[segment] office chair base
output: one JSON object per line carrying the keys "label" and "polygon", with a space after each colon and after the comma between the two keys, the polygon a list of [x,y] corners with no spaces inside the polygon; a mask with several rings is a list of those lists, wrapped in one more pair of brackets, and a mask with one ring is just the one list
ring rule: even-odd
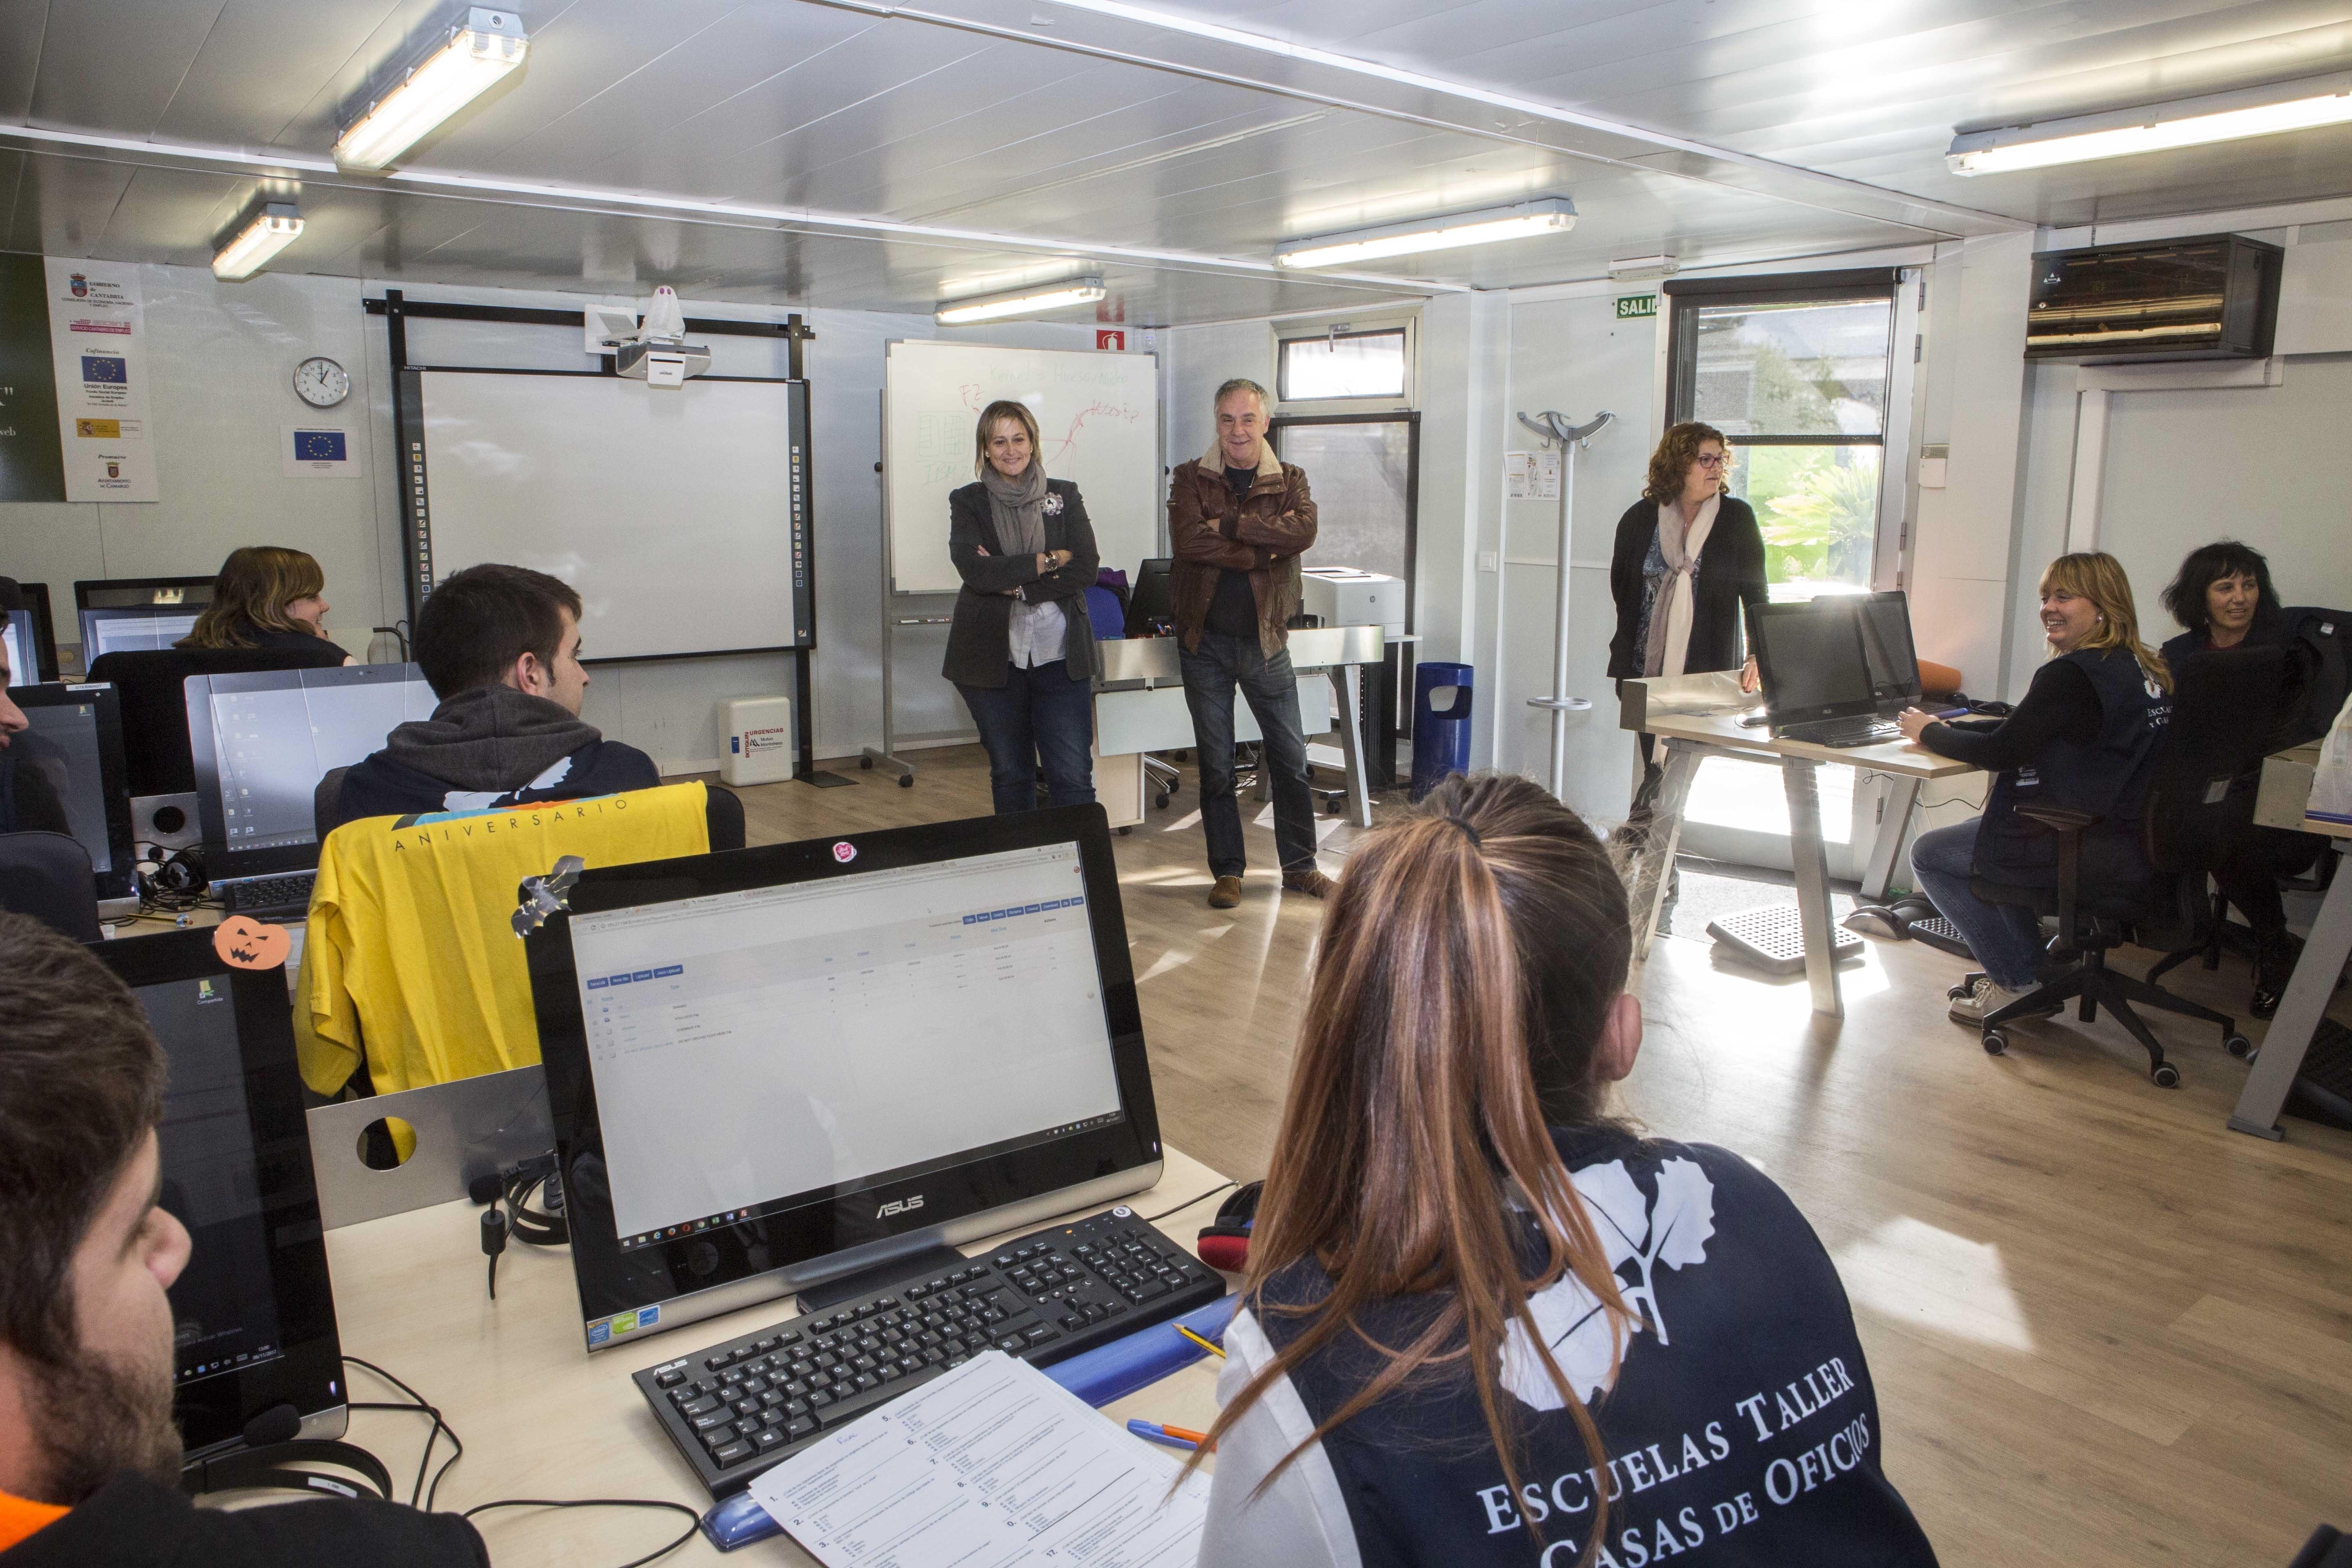
{"label": "office chair base", "polygon": [[2159,1088],[2176,1088],[2180,1080],[2179,1070],[2166,1059],[2162,1047],[2134,1008],[2135,1002],[2219,1026],[2224,1048],[2231,1056],[2243,1058],[2252,1049],[2230,1016],[2167,992],[2147,982],[2107,967],[2105,948],[2095,948],[2085,954],[2081,968],[1987,1015],[1979,1026],[1988,1055],[2004,1055],[2011,1042],[2004,1026],[2030,1017],[2046,1016],[2051,1005],[2077,1000],[2079,1021],[2095,1022],[2102,1004],[2148,1054],[2150,1079]]}

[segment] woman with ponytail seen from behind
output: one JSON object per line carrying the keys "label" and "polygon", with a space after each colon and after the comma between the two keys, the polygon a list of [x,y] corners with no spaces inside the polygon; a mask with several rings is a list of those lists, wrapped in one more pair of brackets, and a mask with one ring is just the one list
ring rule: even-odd
{"label": "woman with ponytail seen from behind", "polygon": [[1209,1526],[1200,1561],[1222,1568],[1447,1568],[1768,1564],[1931,1566],[1933,1549],[1882,1470],[1878,1406],[1844,1294],[1822,1245],[1777,1185],[1727,1150],[1641,1139],[1603,1110],[1641,1048],[1642,1009],[1626,992],[1631,928],[1619,874],[1585,823],[1527,779],[1456,777],[1358,845],[1326,920],[1289,1092],[1256,1219],[1241,1307],[1226,1336]]}

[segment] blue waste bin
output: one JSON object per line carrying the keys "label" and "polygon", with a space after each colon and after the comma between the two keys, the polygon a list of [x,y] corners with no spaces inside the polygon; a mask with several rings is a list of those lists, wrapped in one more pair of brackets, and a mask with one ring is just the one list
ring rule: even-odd
{"label": "blue waste bin", "polygon": [[1471,765],[1471,730],[1475,669],[1467,663],[1420,662],[1415,668],[1412,732],[1412,772],[1409,797],[1417,802],[1451,774],[1467,773]]}

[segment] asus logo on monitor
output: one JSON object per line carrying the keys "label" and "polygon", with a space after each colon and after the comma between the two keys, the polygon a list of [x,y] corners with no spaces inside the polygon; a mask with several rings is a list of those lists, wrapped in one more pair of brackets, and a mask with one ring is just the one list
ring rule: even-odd
{"label": "asus logo on monitor", "polygon": [[877,1214],[877,1219],[884,1218],[921,1208],[924,1202],[923,1195],[918,1194],[906,1199],[890,1202],[882,1205]]}

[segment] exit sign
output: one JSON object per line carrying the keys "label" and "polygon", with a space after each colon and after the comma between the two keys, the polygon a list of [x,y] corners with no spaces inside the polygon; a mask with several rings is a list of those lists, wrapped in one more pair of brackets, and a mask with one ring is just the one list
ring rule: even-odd
{"label": "exit sign", "polygon": [[1658,296],[1654,293],[1621,297],[1615,300],[1615,317],[1620,320],[1654,317],[1657,313]]}

